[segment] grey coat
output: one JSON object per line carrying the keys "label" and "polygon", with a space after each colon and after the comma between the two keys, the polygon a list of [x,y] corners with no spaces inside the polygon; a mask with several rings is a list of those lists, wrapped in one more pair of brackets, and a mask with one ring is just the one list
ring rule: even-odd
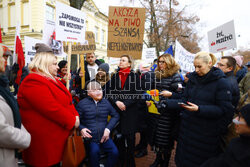
{"label": "grey coat", "polygon": [[14,121],[12,111],[11,109],[2,96],[0,96],[0,147],[0,167],[17,167],[17,162],[15,158],[15,149],[23,149],[27,148],[30,144],[31,140],[31,136],[30,135],[23,126],[19,129],[14,127]]}

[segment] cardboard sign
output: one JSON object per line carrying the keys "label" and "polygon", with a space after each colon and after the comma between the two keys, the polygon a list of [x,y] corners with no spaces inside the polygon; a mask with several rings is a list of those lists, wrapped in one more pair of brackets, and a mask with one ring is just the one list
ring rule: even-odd
{"label": "cardboard sign", "polygon": [[79,42],[83,43],[85,40],[85,32],[86,14],[81,11],[64,4],[57,1],[56,4],[56,40],[62,41]]}
{"label": "cardboard sign", "polygon": [[37,39],[26,36],[24,36],[25,50],[25,65],[29,64],[33,59],[36,53],[35,47],[36,43],[43,43],[42,41]]}
{"label": "cardboard sign", "polygon": [[184,73],[189,72],[193,72],[195,69],[193,63],[195,55],[196,54],[193,54],[189,52],[184,48],[183,48],[181,44],[176,40],[175,53],[175,58],[176,62],[180,65],[181,69]]}
{"label": "cardboard sign", "polygon": [[108,37],[108,44],[107,53],[108,57],[119,57],[125,54],[131,55],[134,59],[141,59],[142,52],[143,46],[144,28],[145,18],[145,8],[120,7],[109,7],[109,14]]}
{"label": "cardboard sign", "polygon": [[234,26],[234,22],[233,20],[220,26],[208,32],[208,37],[209,51],[213,53],[224,51],[230,49],[236,48],[237,47],[236,42],[235,30]]}
{"label": "cardboard sign", "polygon": [[[72,49],[71,53],[74,54],[83,54],[95,52],[96,48],[95,40],[95,36],[93,32],[89,31],[86,31],[85,36],[87,44],[83,45],[80,44],[72,45]],[[64,48],[64,52],[68,52],[68,46],[65,45]]]}

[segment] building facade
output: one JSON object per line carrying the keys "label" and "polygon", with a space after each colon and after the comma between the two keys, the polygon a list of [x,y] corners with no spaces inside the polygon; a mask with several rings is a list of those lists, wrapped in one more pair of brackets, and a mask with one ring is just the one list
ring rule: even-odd
{"label": "building facade", "polygon": [[[20,25],[20,34],[23,47],[25,47],[24,42],[24,36],[27,36],[41,40],[43,36],[44,23],[47,19],[55,21],[55,10],[56,0],[0,0],[0,24],[1,26],[3,43],[9,47],[12,51],[14,48],[15,34],[17,21]],[[95,52],[98,58],[107,60],[107,44],[108,22],[108,17],[100,11],[96,6],[92,0],[86,0],[81,10],[86,13],[86,31],[93,31],[95,35],[96,45],[97,50]],[[57,0],[63,3],[69,5],[69,0]]]}

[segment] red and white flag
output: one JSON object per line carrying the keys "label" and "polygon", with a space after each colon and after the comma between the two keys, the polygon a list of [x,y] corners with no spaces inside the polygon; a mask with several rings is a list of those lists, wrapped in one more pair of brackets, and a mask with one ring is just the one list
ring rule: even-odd
{"label": "red and white flag", "polygon": [[1,24],[0,26],[0,43],[2,43],[2,37],[1,28]]}
{"label": "red and white flag", "polygon": [[25,64],[24,54],[23,53],[23,49],[21,41],[20,31],[20,27],[19,23],[17,23],[16,30],[15,43],[14,57],[16,57],[15,55],[17,55],[17,63],[19,65],[19,69],[18,71],[16,81],[15,79],[16,84],[18,84],[19,85],[21,80],[22,70]]}

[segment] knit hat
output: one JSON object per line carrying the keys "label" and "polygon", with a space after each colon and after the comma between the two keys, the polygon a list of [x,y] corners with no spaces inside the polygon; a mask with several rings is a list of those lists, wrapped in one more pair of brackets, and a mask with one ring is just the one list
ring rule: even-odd
{"label": "knit hat", "polygon": [[62,68],[64,68],[67,63],[67,61],[65,60],[61,60],[58,64],[59,67],[58,72],[60,72]]}
{"label": "knit hat", "polygon": [[243,107],[242,108],[239,112],[240,112],[242,116],[245,120],[248,126],[250,126],[250,104],[248,104]]}
{"label": "knit hat", "polygon": [[243,63],[244,57],[239,55],[233,57],[235,58],[237,64],[239,64],[237,65],[241,67]]}
{"label": "knit hat", "polygon": [[101,65],[100,63],[98,70],[102,69],[103,70],[107,73],[109,73],[109,65],[106,63],[102,63]]}
{"label": "knit hat", "polygon": [[35,47],[36,51],[36,53],[45,52],[53,53],[53,51],[50,47],[43,43],[36,43]]}

